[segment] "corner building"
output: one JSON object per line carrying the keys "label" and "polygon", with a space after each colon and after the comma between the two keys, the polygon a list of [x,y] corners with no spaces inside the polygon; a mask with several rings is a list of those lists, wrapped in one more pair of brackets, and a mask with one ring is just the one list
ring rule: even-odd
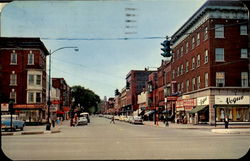
{"label": "corner building", "polygon": [[175,109],[176,114],[175,118],[177,122],[184,122],[196,124],[207,123],[211,125],[222,124],[226,115],[231,124],[239,124],[250,123],[250,110],[249,65],[248,32],[248,11],[240,1],[207,1],[178,30],[172,36],[172,46],[173,52],[171,70],[172,86],[178,87],[172,90],[172,95],[178,96]]}

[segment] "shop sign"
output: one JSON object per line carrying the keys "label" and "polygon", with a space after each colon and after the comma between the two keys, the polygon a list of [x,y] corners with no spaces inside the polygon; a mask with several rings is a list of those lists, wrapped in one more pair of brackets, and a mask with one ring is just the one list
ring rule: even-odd
{"label": "shop sign", "polygon": [[182,108],[183,106],[183,100],[177,100],[176,103],[176,108]]}
{"label": "shop sign", "polygon": [[249,98],[250,96],[247,96],[240,95],[236,96],[215,96],[215,104],[230,105],[248,105],[250,104],[250,100]]}
{"label": "shop sign", "polygon": [[192,107],[196,106],[196,99],[184,99],[183,102],[183,106],[188,107]]}
{"label": "shop sign", "polygon": [[166,100],[169,101],[176,101],[178,98],[178,96],[168,96]]}
{"label": "shop sign", "polygon": [[194,108],[192,107],[185,106],[185,111],[190,111]]}
{"label": "shop sign", "polygon": [[9,111],[9,104],[7,103],[1,103],[1,111]]}
{"label": "shop sign", "polygon": [[204,105],[209,105],[209,96],[204,96],[206,97],[198,97],[197,100],[197,106]]}

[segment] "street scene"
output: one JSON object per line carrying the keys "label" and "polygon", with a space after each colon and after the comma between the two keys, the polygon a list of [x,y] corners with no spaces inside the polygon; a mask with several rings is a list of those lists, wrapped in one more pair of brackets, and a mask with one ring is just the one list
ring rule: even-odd
{"label": "street scene", "polygon": [[65,121],[60,127],[61,132],[52,134],[15,135],[13,136],[2,136],[2,149],[6,156],[13,160],[88,160],[133,159],[237,159],[242,157],[248,152],[250,136],[249,134],[219,134],[211,132],[210,128],[191,128],[187,129],[179,127],[160,127],[152,126],[148,123],[141,125],[136,125],[116,120],[114,124],[109,122],[111,120],[104,117],[92,116],[90,124],[86,126],[69,127],[69,121]]}
{"label": "street scene", "polygon": [[0,4],[0,95],[1,117],[1,149],[5,159],[16,160],[77,160],[166,159],[232,159],[247,158],[249,154],[250,140],[250,24],[249,4],[242,0],[116,0],[92,0],[72,1],[68,0],[48,1],[35,0],[31,1],[22,1],[2,0]]}

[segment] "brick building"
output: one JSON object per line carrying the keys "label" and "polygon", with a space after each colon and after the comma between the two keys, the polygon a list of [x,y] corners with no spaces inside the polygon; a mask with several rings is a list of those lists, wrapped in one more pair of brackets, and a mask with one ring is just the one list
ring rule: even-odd
{"label": "brick building", "polygon": [[171,68],[172,74],[172,86],[175,82],[178,89],[172,91],[174,95],[180,96],[176,102],[176,121],[181,122],[185,120],[189,123],[201,123],[205,122],[211,125],[222,122],[224,117],[228,116],[230,122],[250,122],[249,109],[250,100],[249,75],[249,57],[247,24],[248,17],[247,10],[240,1],[207,1],[193,16],[187,20],[177,32],[172,35],[172,46],[173,52]]}
{"label": "brick building", "polygon": [[29,38],[1,37],[0,40],[0,88],[1,98],[0,102],[3,103],[3,102],[8,103],[10,99],[14,99],[14,105],[15,113],[19,115],[20,119],[30,122],[40,122],[46,121],[46,94],[46,56],[50,54],[42,42],[39,38]]}

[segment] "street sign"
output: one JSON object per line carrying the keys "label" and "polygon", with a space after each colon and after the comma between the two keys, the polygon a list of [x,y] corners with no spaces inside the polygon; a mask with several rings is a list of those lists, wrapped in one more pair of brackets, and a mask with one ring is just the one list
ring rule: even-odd
{"label": "street sign", "polygon": [[9,111],[9,104],[7,103],[1,103],[1,111]]}

